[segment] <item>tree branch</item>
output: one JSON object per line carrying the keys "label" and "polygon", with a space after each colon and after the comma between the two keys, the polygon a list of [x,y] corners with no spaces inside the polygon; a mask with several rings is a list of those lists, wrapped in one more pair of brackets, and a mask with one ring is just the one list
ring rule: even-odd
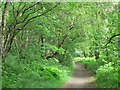
{"label": "tree branch", "polygon": [[[68,36],[67,34],[66,34],[60,44],[59,43],[57,48],[59,48],[57,49],[61,48],[65,41]],[[54,56],[58,54],[58,52],[54,52],[53,55],[49,56],[46,57],[46,59],[52,58]],[[70,26],[69,30],[71,30],[75,27],[72,25],[71,25]]]}
{"label": "tree branch", "polygon": [[20,12],[25,8],[26,4],[25,2],[24,5],[24,6],[16,12],[18,12],[18,16]]}
{"label": "tree branch", "polygon": [[47,10],[41,14],[36,16],[34,16],[29,19],[28,18],[28,22],[27,20],[26,22],[23,26],[23,28],[32,20],[36,18],[46,14],[58,6],[60,4],[58,4],[53,7]]}
{"label": "tree branch", "polygon": [[[24,20],[17,22],[17,25],[23,23],[28,19],[31,14],[35,13],[35,11],[33,11],[29,13],[25,16]],[[38,11],[40,9],[35,10]]]}
{"label": "tree branch", "polygon": [[1,31],[4,36],[3,30],[5,25],[5,16],[7,8],[8,2],[6,2],[4,8],[4,10],[2,12],[2,16],[1,27]]}
{"label": "tree branch", "polygon": [[23,26],[21,27],[23,28],[18,28],[17,31],[18,29],[17,34],[21,29],[22,31],[24,27],[32,20],[36,18],[46,14],[51,11],[59,5],[61,3],[58,4],[51,8],[42,13],[42,14],[34,16],[27,20]]}
{"label": "tree branch", "polygon": [[22,5],[22,1],[21,3],[20,1],[16,12],[17,13],[16,16],[18,16],[20,11],[20,6]]}
{"label": "tree branch", "polygon": [[116,34],[116,35],[111,36],[109,40],[106,44],[105,46],[107,46],[111,41],[114,37],[119,36],[120,36],[120,34]]}
{"label": "tree branch", "polygon": [[40,3],[41,2],[38,2],[32,5],[27,8],[26,7],[22,13],[22,17],[23,16],[25,12],[36,5]]}

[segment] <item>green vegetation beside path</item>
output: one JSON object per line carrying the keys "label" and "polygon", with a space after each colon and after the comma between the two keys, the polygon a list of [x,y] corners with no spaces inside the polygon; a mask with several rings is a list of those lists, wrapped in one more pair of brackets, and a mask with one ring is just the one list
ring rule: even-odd
{"label": "green vegetation beside path", "polygon": [[15,56],[10,56],[12,55],[8,56],[7,60],[4,64],[3,71],[4,76],[2,77],[3,79],[3,85],[2,83],[3,88],[34,88],[32,87],[37,88],[57,88],[61,87],[64,83],[71,79],[74,69],[74,64],[71,64],[71,66],[64,66],[60,64],[54,59],[52,61],[52,59],[48,61],[46,60],[36,60],[31,63],[28,64],[27,62],[25,65],[25,58],[23,62],[15,62],[15,60],[19,59]]}
{"label": "green vegetation beside path", "polygon": [[[84,63],[86,68],[92,71],[96,74],[96,82],[98,88],[116,88],[120,85],[120,80],[118,79],[119,75],[119,71],[120,65],[119,66],[120,58],[120,42],[119,17],[120,3],[116,2],[117,3],[109,2],[42,2],[42,0],[39,2],[5,2],[7,0],[2,0],[3,2],[0,3],[0,51],[1,58],[0,67],[0,72],[2,71],[1,75],[0,82],[3,88],[58,88],[62,87],[65,83],[71,79],[75,69],[74,59],[79,62]],[[84,82],[88,82],[87,78]],[[80,76],[80,75],[79,69],[77,69]],[[81,77],[80,80],[85,79]],[[79,86],[79,81],[77,78],[78,84]]]}
{"label": "green vegetation beside path", "polygon": [[95,73],[96,77],[96,83],[98,88],[118,88],[118,83],[119,77],[118,68],[120,68],[116,66],[115,67],[114,62],[105,63],[104,61],[96,60],[93,58],[75,58],[75,61],[83,63],[87,69],[88,69]]}

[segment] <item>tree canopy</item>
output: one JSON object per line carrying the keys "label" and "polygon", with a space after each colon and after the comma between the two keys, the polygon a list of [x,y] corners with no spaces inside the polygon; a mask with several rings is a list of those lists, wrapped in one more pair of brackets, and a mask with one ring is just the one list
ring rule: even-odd
{"label": "tree canopy", "polygon": [[[3,68],[3,87],[26,87],[22,84],[24,77],[28,79],[27,75],[32,75],[34,72],[41,80],[43,77],[39,75],[45,76],[45,80],[52,77],[56,78],[63,72],[59,69],[65,69],[69,71],[69,69],[73,70],[73,57],[93,57],[100,63],[99,67],[100,66],[107,64],[111,62],[114,68],[118,70],[118,64],[120,56],[118,54],[120,46],[119,43],[120,43],[119,20],[118,14],[119,10],[119,3],[104,2],[98,3],[100,2],[66,2],[62,3],[58,2],[2,2],[0,5],[1,6],[0,10],[1,18],[1,31],[2,36],[1,49],[2,61],[4,65]],[[21,75],[17,78],[16,76],[19,74]],[[37,76],[33,76],[34,80]],[[22,75],[21,72],[25,72]],[[117,87],[115,84],[113,87]],[[12,78],[8,80],[7,78]],[[45,87],[44,85],[40,87]],[[44,75],[43,72],[46,74]],[[10,75],[15,74],[12,76]],[[29,80],[26,81],[29,82]]]}

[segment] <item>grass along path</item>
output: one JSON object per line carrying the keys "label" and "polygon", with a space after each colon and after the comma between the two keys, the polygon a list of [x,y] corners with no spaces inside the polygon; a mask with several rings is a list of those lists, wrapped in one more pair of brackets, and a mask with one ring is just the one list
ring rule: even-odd
{"label": "grass along path", "polygon": [[74,75],[73,73],[73,78],[62,87],[63,88],[96,88],[96,86],[94,82],[95,80],[94,74],[89,70],[85,69],[85,68],[84,64],[83,64],[79,62],[77,62],[76,65],[76,69]]}

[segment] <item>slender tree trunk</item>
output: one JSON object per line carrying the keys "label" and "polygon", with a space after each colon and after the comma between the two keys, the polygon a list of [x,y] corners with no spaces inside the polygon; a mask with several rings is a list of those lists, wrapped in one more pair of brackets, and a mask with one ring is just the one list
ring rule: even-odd
{"label": "slender tree trunk", "polygon": [[1,26],[2,39],[1,48],[2,61],[4,62],[7,55],[7,51],[5,47],[4,46],[5,40],[4,42],[5,36],[5,32],[4,34],[5,30],[6,21],[7,13],[7,9],[9,2],[6,2],[4,5],[4,9],[2,11]]}
{"label": "slender tree trunk", "polygon": [[[2,31],[0,29],[0,57],[2,53],[2,41],[3,43],[2,36]],[[0,22],[2,22],[2,18],[1,13],[2,15],[2,9],[0,7]],[[1,24],[0,26],[1,28]]]}
{"label": "slender tree trunk", "polygon": [[99,52],[95,52],[95,58],[96,60],[99,59]]}
{"label": "slender tree trunk", "polygon": [[84,52],[83,50],[84,57],[87,57],[86,54],[85,50]]}

